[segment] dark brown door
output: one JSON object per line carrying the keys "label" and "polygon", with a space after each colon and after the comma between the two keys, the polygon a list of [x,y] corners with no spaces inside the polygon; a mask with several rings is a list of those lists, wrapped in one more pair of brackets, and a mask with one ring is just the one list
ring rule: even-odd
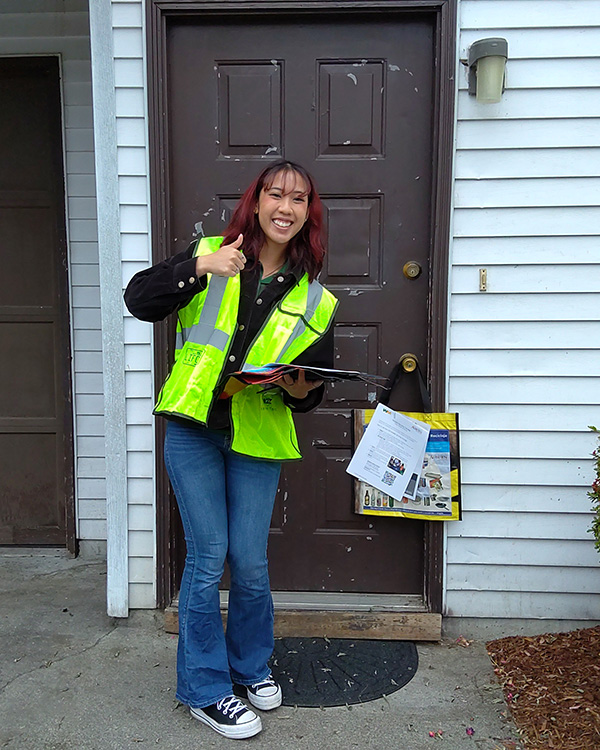
{"label": "dark brown door", "polygon": [[[167,34],[170,239],[173,252],[181,250],[194,233],[221,234],[238,195],[269,159],[284,157],[303,163],[315,176],[327,210],[329,255],[321,279],[341,301],[336,330],[336,365],[386,375],[403,352],[414,352],[427,369],[429,261],[431,242],[434,87],[434,25],[427,15],[370,16],[332,15],[309,21],[302,17],[240,22],[172,22]],[[298,418],[305,461],[285,467],[278,495],[269,548],[272,585],[275,590],[423,593],[425,584],[425,523],[354,515],[353,482],[345,470],[352,450],[352,410],[375,404],[376,390],[360,383],[328,387],[326,400],[315,414]],[[411,389],[397,395],[395,407],[419,408]],[[403,276],[403,265],[412,259],[423,268],[416,281]]]}
{"label": "dark brown door", "polygon": [[70,360],[67,297],[64,198],[59,71],[57,58],[0,58],[0,277],[0,544],[67,545],[68,518],[73,516]]}

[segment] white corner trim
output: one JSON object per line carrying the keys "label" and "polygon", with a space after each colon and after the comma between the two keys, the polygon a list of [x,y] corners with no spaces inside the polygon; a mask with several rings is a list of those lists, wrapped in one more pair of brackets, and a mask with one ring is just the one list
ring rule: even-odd
{"label": "white corner trim", "polygon": [[118,177],[115,86],[114,73],[112,17],[111,0],[95,0],[89,3],[97,201],[101,315],[103,356],[103,379],[105,410],[105,430],[107,514],[107,614],[116,617],[127,617],[129,607],[128,584],[128,533],[125,372]]}

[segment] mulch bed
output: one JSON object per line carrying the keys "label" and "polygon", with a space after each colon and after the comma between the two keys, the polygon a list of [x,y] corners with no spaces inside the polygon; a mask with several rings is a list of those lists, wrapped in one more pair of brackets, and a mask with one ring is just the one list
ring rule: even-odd
{"label": "mulch bed", "polygon": [[528,750],[598,750],[600,746],[600,626],[558,634],[549,633],[533,637],[507,637],[487,643],[487,650],[494,665],[496,674],[503,685],[506,700],[510,707],[515,723]]}

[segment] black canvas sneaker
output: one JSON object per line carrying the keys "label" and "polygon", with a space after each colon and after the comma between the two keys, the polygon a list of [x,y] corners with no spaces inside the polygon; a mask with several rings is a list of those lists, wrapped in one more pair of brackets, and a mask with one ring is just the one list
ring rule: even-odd
{"label": "black canvas sneaker", "polygon": [[254,707],[265,711],[274,709],[280,706],[282,702],[282,691],[280,686],[273,678],[270,673],[265,679],[255,684],[246,686],[242,685],[236,685],[236,692],[246,697]]}
{"label": "black canvas sneaker", "polygon": [[225,737],[235,739],[249,738],[261,732],[262,726],[260,718],[235,696],[231,695],[213,704],[203,708],[190,707],[190,712],[193,717],[206,724]]}

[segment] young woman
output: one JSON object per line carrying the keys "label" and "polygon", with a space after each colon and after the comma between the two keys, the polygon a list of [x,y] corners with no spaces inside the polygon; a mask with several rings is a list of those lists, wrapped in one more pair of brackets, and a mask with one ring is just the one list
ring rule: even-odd
{"label": "young woman", "polygon": [[[281,705],[281,690],[267,667],[273,648],[273,610],[266,553],[270,522],[282,461],[300,458],[291,412],[306,412],[320,404],[324,389],[322,382],[308,382],[301,371],[278,380],[274,389],[246,386],[231,376],[245,364],[259,365],[277,362],[333,367],[333,320],[338,301],[315,280],[323,265],[322,205],[310,175],[297,164],[281,161],[268,166],[242,195],[224,237],[202,238],[184,251],[134,276],[125,293],[126,306],[135,317],[154,323],[177,311],[176,360],[160,394],[154,412],[168,419],[164,460],[178,502],[186,537],[187,557],[180,590],[177,698],[190,707],[191,715],[226,737],[243,738],[257,734],[261,729],[261,718],[236,696],[242,694],[256,709],[269,710]],[[222,627],[218,588],[227,558],[231,576],[226,633]]]}

